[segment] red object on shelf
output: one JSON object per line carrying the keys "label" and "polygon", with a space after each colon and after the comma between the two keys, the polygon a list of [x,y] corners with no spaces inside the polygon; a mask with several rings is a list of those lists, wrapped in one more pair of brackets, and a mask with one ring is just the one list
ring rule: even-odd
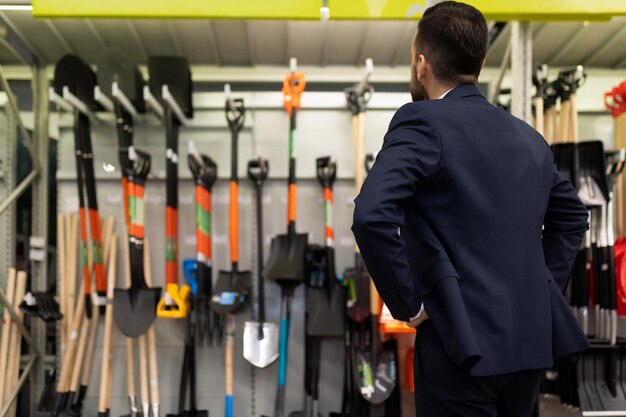
{"label": "red object on shelf", "polygon": [[616,241],[614,246],[615,260],[617,296],[617,307],[618,315],[623,317],[626,316],[626,238],[622,237]]}

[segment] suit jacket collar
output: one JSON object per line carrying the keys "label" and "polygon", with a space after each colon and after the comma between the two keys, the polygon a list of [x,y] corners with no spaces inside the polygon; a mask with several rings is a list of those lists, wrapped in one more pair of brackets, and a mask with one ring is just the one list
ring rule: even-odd
{"label": "suit jacket collar", "polygon": [[453,89],[448,93],[446,95],[443,99],[450,98],[460,98],[471,97],[475,96],[484,97],[481,93],[478,88],[475,84],[463,84],[458,86]]}

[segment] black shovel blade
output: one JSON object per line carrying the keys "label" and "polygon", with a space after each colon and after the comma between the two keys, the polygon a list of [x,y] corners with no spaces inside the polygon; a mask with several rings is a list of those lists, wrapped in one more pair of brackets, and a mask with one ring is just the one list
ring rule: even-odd
{"label": "black shovel blade", "polygon": [[212,310],[219,314],[226,314],[234,312],[240,307],[243,302],[243,298],[250,288],[251,284],[252,275],[250,271],[219,271],[218,278],[213,293],[210,304]]}
{"label": "black shovel blade", "polygon": [[94,88],[97,84],[96,80],[96,76],[92,69],[78,57],[74,55],[69,54],[62,57],[57,63],[55,68],[53,85],[56,93],[62,96],[62,91],[64,86],[68,87],[70,91],[86,104],[88,108],[99,111],[100,107],[95,100],[94,95]]}
{"label": "black shovel blade", "polygon": [[156,309],[161,296],[161,288],[149,288],[144,289],[114,289],[114,320],[116,325],[121,332],[128,337],[135,338],[145,333],[156,318]]}
{"label": "black shovel blade", "polygon": [[132,103],[136,100],[137,89],[135,84],[136,80],[135,75],[135,68],[128,62],[123,54],[117,48],[110,48],[100,55],[97,65],[98,84],[100,88],[107,96],[112,97],[112,86],[113,82],[117,82],[118,86],[121,90]]}
{"label": "black shovel blade", "polygon": [[193,113],[192,100],[192,91],[191,72],[187,61],[184,57],[164,56],[153,56],[148,58],[148,66],[150,77],[149,84],[152,95],[163,104],[162,89],[162,85],[167,85],[173,97],[187,117],[192,117]]}
{"label": "black shovel blade", "polygon": [[282,285],[291,282],[298,283],[304,280],[305,276],[305,255],[308,243],[308,234],[295,234],[290,234],[278,235],[272,239],[270,253],[267,263],[264,270],[264,276],[266,280],[274,281]]}

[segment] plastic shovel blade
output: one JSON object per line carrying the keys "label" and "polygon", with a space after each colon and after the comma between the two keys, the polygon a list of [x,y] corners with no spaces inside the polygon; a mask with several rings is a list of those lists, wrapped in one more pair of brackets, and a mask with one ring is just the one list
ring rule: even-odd
{"label": "plastic shovel blade", "polygon": [[303,281],[305,277],[305,255],[308,242],[308,234],[284,234],[278,235],[272,239],[270,254],[264,271],[264,275],[266,279],[279,282],[292,281]]}
{"label": "plastic shovel blade", "polygon": [[375,370],[371,358],[370,353],[366,351],[358,353],[358,363],[357,370],[359,374],[360,390],[362,397],[371,404],[381,404],[390,397],[395,387],[397,371],[394,353],[388,350],[382,350],[378,356],[378,363]]}
{"label": "plastic shovel blade", "polygon": [[114,320],[116,325],[121,332],[128,337],[135,338],[145,333],[156,318],[156,309],[160,298],[161,288],[137,289],[115,289],[114,294]]}
{"label": "plastic shovel blade", "polygon": [[[246,321],[244,328],[244,338],[243,355],[246,360],[254,366],[260,368],[264,368],[275,362],[279,355],[279,339],[280,331],[277,323],[262,323],[251,321]],[[262,338],[259,338],[259,328],[262,324]]]}
{"label": "plastic shovel blade", "polygon": [[211,309],[218,314],[227,314],[236,311],[242,303],[242,299],[244,295],[250,287],[252,276],[250,271],[219,271],[218,277],[210,303]]}

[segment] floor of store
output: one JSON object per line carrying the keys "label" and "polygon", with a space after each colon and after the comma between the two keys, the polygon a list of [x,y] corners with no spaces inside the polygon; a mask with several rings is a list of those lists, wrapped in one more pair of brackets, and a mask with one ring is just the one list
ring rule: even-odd
{"label": "floor of store", "polygon": [[560,402],[558,398],[554,397],[546,397],[548,398],[543,398],[540,404],[540,417],[565,417],[582,416],[580,409],[570,408],[564,407]]}

